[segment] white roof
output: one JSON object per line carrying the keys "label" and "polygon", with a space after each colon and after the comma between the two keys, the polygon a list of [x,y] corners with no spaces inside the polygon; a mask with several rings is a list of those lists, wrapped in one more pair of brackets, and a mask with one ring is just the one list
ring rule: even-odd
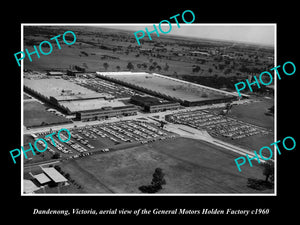
{"label": "white roof", "polygon": [[41,185],[42,184],[52,181],[48,178],[50,177],[48,177],[43,173],[39,173],[41,174],[34,175],[34,179],[35,177]]}
{"label": "white roof", "polygon": [[24,192],[25,194],[32,193],[37,190],[39,190],[39,186],[38,188],[31,180],[28,180],[24,179],[23,182]]}
{"label": "white roof", "polygon": [[62,182],[66,182],[67,180],[64,176],[57,171],[54,167],[42,167],[42,169],[47,176],[49,176],[54,182],[58,183]]}

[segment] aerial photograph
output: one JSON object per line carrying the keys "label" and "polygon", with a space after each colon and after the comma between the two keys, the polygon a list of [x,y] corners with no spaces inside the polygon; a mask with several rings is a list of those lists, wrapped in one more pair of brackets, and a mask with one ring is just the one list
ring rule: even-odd
{"label": "aerial photograph", "polygon": [[[238,94],[235,84],[247,80],[251,82],[264,71],[268,71],[276,65],[276,28],[274,24],[242,24],[182,24],[179,29],[174,23],[170,33],[147,33],[144,28],[153,29],[153,24],[22,24],[22,37],[23,53],[22,67],[22,139],[24,149],[34,148],[22,156],[22,195],[273,195],[276,191],[276,164],[273,155],[268,161],[253,159],[255,152],[275,141],[276,98],[275,77],[270,85],[251,85],[252,91],[247,87]],[[247,159],[239,169],[235,160],[240,157],[252,157],[250,164]],[[146,35],[138,41],[134,33],[142,29]],[[265,159],[270,157],[266,151]]]}

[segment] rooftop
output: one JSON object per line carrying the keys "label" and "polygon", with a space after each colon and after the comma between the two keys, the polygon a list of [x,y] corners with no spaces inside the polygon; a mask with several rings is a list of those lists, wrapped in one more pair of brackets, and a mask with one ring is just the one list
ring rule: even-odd
{"label": "rooftop", "polygon": [[64,176],[59,173],[54,167],[41,167],[45,174],[51,178],[54,182],[58,183],[62,182],[66,182],[67,180]]}
{"label": "rooftop", "polygon": [[[59,78],[59,79],[52,78],[46,79],[29,79],[25,78],[24,81],[24,85],[31,89],[32,89],[39,93],[48,98],[51,96],[61,101],[62,100],[68,100],[71,98],[72,100],[76,99],[95,98],[102,98],[106,96],[106,95],[102,93],[98,93],[92,90],[86,88],[64,79]],[[107,96],[111,98],[111,95]]]}
{"label": "rooftop", "polygon": [[49,178],[50,177],[48,177],[43,173],[41,173],[33,176],[35,177],[33,178],[37,179],[40,184],[44,184],[51,181]]}
{"label": "rooftop", "polygon": [[90,100],[86,100],[68,101],[61,101],[59,104],[65,108],[66,108],[72,113],[81,111],[94,110],[98,110],[104,107],[118,107],[125,106],[125,104],[123,102],[115,100],[111,100],[97,99],[88,99]]}
{"label": "rooftop", "polygon": [[193,102],[194,101],[202,101],[214,99],[220,99],[226,97],[232,97],[237,95],[230,92],[220,90],[202,85],[200,85],[169,77],[154,73],[138,72],[133,72],[128,71],[124,72],[95,72],[101,76],[107,77],[121,81],[125,83],[133,84],[145,89],[156,92],[179,99]]}

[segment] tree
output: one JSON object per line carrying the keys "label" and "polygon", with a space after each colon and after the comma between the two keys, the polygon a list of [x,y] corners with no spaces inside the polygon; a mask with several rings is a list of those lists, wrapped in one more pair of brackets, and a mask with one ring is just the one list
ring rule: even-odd
{"label": "tree", "polygon": [[54,168],[58,171],[60,172],[61,171],[61,167],[57,165],[55,165]]}
{"label": "tree", "polygon": [[224,74],[226,75],[232,72],[233,71],[229,68],[228,68],[224,70]]}
{"label": "tree", "polygon": [[268,182],[270,177],[270,182],[273,182],[274,180],[274,163],[268,162],[266,163],[264,163],[263,166],[264,166],[263,175],[267,176],[266,177],[265,181]]}
{"label": "tree", "polygon": [[155,70],[155,66],[154,65],[150,65],[152,66],[149,66],[148,70],[149,68],[149,71]]}
{"label": "tree", "polygon": [[127,66],[127,69],[132,70],[134,69],[134,66],[130,61]]}
{"label": "tree", "polygon": [[41,126],[47,125],[48,123],[44,121],[42,121],[41,124]]}
{"label": "tree", "polygon": [[116,68],[119,72],[120,70],[120,66],[116,66]]}
{"label": "tree", "polygon": [[156,168],[150,185],[143,185],[139,187],[139,190],[144,193],[155,193],[162,189],[162,185],[165,185],[166,183],[165,179],[164,178],[164,173],[163,173],[161,168]]}
{"label": "tree", "polygon": [[170,66],[166,63],[163,69],[165,70],[163,71],[168,71],[169,67]]}
{"label": "tree", "polygon": [[192,71],[192,72],[196,72],[195,73],[199,72],[201,68],[199,66],[195,66],[194,64]]}
{"label": "tree", "polygon": [[146,68],[148,67],[146,63],[142,63],[144,64],[140,64],[142,65],[144,69],[148,69]]}
{"label": "tree", "polygon": [[165,185],[166,183],[165,179],[164,178],[164,173],[163,173],[161,168],[156,168],[154,173],[153,176],[151,183],[151,185],[153,185],[159,187],[160,190],[162,188],[161,185]]}
{"label": "tree", "polygon": [[56,152],[52,157],[52,159],[56,159],[60,158],[60,154]]}
{"label": "tree", "polygon": [[67,173],[65,174],[65,178],[69,180],[70,179],[70,175],[71,174]]}
{"label": "tree", "polygon": [[274,114],[274,105],[269,108],[268,109],[269,112],[273,114]]}
{"label": "tree", "polygon": [[103,67],[104,67],[106,71],[109,66],[109,64],[105,62],[104,64],[103,62]]}

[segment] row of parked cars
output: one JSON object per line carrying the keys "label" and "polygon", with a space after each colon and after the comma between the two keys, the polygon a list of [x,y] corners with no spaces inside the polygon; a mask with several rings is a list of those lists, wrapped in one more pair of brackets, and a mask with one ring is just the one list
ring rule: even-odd
{"label": "row of parked cars", "polygon": [[258,134],[268,134],[269,132],[262,128],[231,118],[222,115],[218,115],[202,110],[196,110],[194,111],[177,113],[169,117],[169,121],[173,122],[187,125],[197,129],[203,129],[207,130],[210,134],[218,136],[218,135],[234,139],[238,139]]}
{"label": "row of parked cars", "polygon": [[121,122],[117,122],[109,125],[109,128],[105,127],[107,128],[102,127],[102,129],[107,130],[111,133],[115,135],[120,139],[127,142],[140,141],[142,142],[146,140],[158,138],[162,136],[166,136],[170,134],[168,133],[163,131],[147,123],[138,121],[123,121]]}
{"label": "row of parked cars", "polygon": [[[73,152],[62,144],[62,143],[55,139],[53,139],[54,143],[52,141],[50,137],[47,137],[45,140],[58,150],[63,153],[68,154],[73,153]],[[63,135],[64,134],[61,134],[61,138]],[[67,137],[62,137],[65,138]]]}
{"label": "row of parked cars", "polygon": [[[163,130],[154,125],[147,122],[139,121],[118,121],[120,122],[106,123],[97,125],[93,125],[77,128],[73,128],[69,129],[71,135],[71,139],[63,144],[64,143],[59,142],[55,136],[54,144],[50,138],[50,137],[46,139],[48,143],[50,143],[53,145],[54,149],[69,155],[69,158],[75,158],[91,154],[95,151],[91,151],[97,146],[97,141],[99,141],[99,146],[103,146],[105,142],[102,138],[109,139],[114,142],[114,144],[130,142],[135,142],[146,143],[158,140],[162,140],[168,138],[175,137],[175,135],[172,136],[169,132]],[[110,152],[109,144],[105,143],[104,148],[96,147],[102,152]],[[60,132],[60,137],[62,140],[66,140],[69,138],[64,134]],[[46,135],[50,132],[43,132],[38,135]],[[49,149],[54,155],[55,150]],[[45,143],[40,142],[42,146]]]}
{"label": "row of parked cars", "polygon": [[[69,132],[71,132],[71,137],[75,139],[76,141],[81,143],[82,145],[79,144],[80,143],[77,143],[71,139],[71,140],[66,143],[68,144],[73,148],[79,152],[86,152],[88,151],[85,147],[81,146],[84,145],[90,149],[94,149],[94,146],[90,145],[88,140],[84,138],[80,135],[73,132],[73,130]],[[77,130],[77,132],[80,132],[80,130]],[[85,136],[88,137],[88,136],[89,135]]]}
{"label": "row of parked cars", "polygon": [[134,95],[135,95],[136,92],[135,91],[131,89],[114,83],[104,80],[103,80],[100,78],[81,79],[77,78],[78,79],[74,80],[76,84],[80,85],[84,87],[101,93],[107,93],[112,95],[118,98],[130,97]]}

